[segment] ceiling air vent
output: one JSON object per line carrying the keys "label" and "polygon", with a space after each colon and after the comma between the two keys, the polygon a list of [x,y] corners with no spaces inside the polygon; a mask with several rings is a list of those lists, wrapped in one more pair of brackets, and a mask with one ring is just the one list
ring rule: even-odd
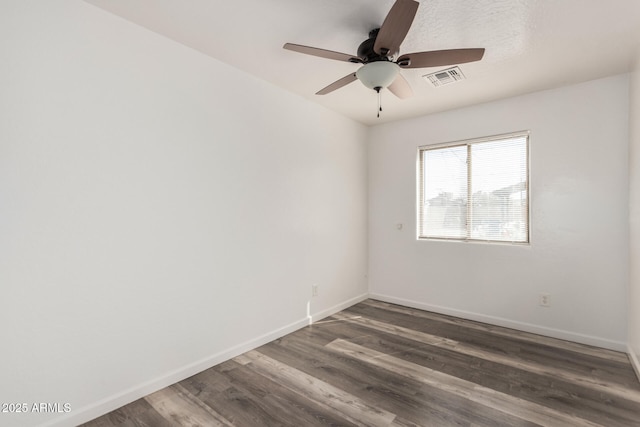
{"label": "ceiling air vent", "polygon": [[435,87],[446,85],[461,80],[466,79],[458,66],[447,69],[438,71],[434,73],[422,76],[423,78],[431,83]]}

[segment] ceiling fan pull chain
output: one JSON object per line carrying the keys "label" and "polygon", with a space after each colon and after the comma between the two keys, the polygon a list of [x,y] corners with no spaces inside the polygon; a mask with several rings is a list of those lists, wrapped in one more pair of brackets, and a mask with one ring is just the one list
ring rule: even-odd
{"label": "ceiling fan pull chain", "polygon": [[377,93],[378,97],[378,107],[377,118],[381,117],[380,116],[380,112],[382,111],[381,100],[381,89],[380,87],[376,87],[375,89]]}

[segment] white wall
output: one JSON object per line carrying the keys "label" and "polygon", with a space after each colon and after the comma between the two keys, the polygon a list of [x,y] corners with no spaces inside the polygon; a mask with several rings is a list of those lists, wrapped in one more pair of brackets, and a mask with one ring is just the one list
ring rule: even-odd
{"label": "white wall", "polygon": [[630,147],[629,156],[630,190],[629,216],[630,224],[630,278],[629,301],[628,352],[640,379],[640,49],[635,64],[634,71],[631,75],[630,104]]}
{"label": "white wall", "polygon": [[[626,329],[628,266],[628,76],[624,75],[375,127],[370,130],[369,201],[369,292],[375,298],[620,350],[626,349]],[[531,244],[527,246],[416,240],[416,151],[418,146],[499,134],[530,129]],[[552,307],[545,308],[538,305],[539,293],[551,293]],[[401,232],[396,229],[398,222],[406,225]]]}
{"label": "white wall", "polygon": [[[0,1],[0,325],[0,402],[71,404],[71,414],[0,414],[0,425],[74,425],[307,323],[307,315],[323,316],[367,295],[367,186],[366,129],[358,124],[78,0],[38,1]],[[308,307],[312,284],[319,284],[319,295]]]}

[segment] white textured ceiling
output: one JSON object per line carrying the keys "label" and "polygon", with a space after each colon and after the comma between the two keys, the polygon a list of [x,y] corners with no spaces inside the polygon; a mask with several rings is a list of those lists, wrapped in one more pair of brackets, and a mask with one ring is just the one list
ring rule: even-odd
{"label": "white textured ceiling", "polygon": [[318,96],[314,93],[336,80],[356,70],[358,65],[309,56],[281,49],[284,43],[289,42],[352,54],[367,37],[369,31],[381,25],[394,0],[252,0],[232,1],[210,0],[86,0],[97,6],[356,120],[369,125],[411,117],[588,80],[628,71],[640,39],[640,0],[421,0],[416,18],[399,53],[444,49],[483,47],[487,50],[482,61],[459,65],[467,80],[435,89],[420,76],[448,67],[401,70],[415,92],[409,100],[399,100],[386,90],[383,94],[383,112],[380,119],[376,118],[377,96],[358,81],[328,95]]}

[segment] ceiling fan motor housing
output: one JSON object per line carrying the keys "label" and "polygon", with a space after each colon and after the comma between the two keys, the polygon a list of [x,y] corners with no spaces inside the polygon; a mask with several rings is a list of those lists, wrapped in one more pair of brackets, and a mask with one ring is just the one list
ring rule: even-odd
{"label": "ceiling fan motor housing", "polygon": [[389,61],[389,58],[387,56],[383,56],[379,54],[374,51],[374,45],[380,28],[372,30],[369,34],[369,38],[360,44],[357,51],[357,56],[362,59],[364,63],[379,61]]}

